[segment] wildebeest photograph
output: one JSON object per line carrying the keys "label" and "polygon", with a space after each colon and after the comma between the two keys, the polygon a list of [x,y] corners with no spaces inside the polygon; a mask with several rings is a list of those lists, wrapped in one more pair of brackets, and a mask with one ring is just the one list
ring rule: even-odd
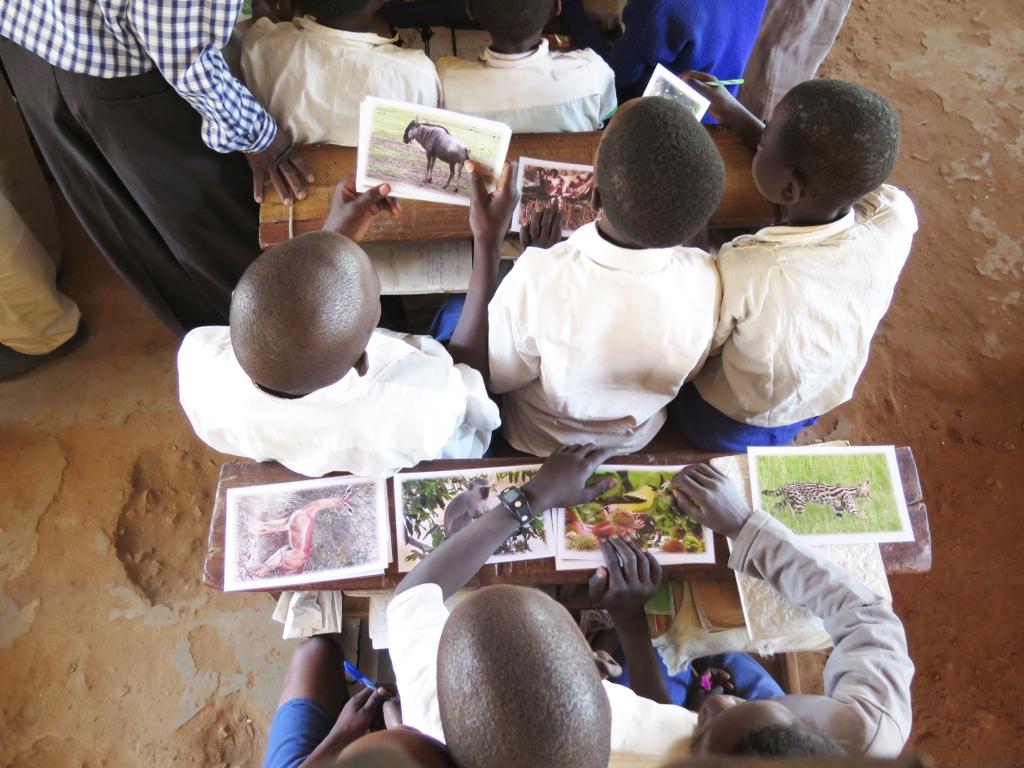
{"label": "wildebeest photograph", "polygon": [[517,184],[520,194],[520,201],[513,216],[512,231],[517,232],[529,223],[532,216],[549,208],[555,208],[561,211],[563,220],[562,232],[563,238],[598,218],[599,212],[591,205],[591,197],[594,185],[594,167],[586,165],[562,163],[525,157],[520,157]]}
{"label": "wildebeest photograph", "polygon": [[[527,466],[468,471],[457,470],[414,473],[399,473],[394,479],[396,528],[399,571],[408,571],[420,560],[448,539],[474,524],[490,510],[500,503],[499,495],[510,486],[521,486],[531,478],[539,466]],[[555,554],[552,533],[546,522],[551,515],[536,518],[528,530],[517,532],[498,548],[488,563],[551,557]]]}
{"label": "wildebeest photograph", "polygon": [[229,489],[226,498],[225,547],[225,587],[227,591],[290,586],[332,581],[383,572],[389,563],[390,535],[385,482],[379,479],[343,477]]}
{"label": "wildebeest photograph", "polygon": [[390,183],[394,197],[462,205],[470,205],[470,175],[465,166],[468,159],[485,169],[491,181],[489,189],[504,164],[511,136],[511,129],[504,124],[443,110],[368,97],[361,107],[357,178],[357,186],[361,191],[382,183]]}

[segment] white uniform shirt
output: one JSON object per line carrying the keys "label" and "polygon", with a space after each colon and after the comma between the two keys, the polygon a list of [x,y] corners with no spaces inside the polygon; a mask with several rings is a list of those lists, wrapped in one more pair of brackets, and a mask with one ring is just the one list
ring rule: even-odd
{"label": "white uniform shirt", "polygon": [[489,307],[489,348],[492,391],[503,394],[504,436],[514,448],[544,456],[562,444],[594,442],[630,452],[643,448],[665,423],[665,407],[700,366],[710,349],[719,308],[719,281],[712,257],[700,249],[680,247],[636,250],[619,247],[604,239],[593,222],[574,232],[569,239],[547,250],[527,249],[500,285]]}
{"label": "white uniform shirt", "polygon": [[369,370],[364,377],[352,370],[336,383],[296,400],[279,398],[259,390],[240,367],[232,349],[228,326],[196,328],[185,337],[178,354],[179,392],[181,403],[198,436],[217,451],[262,461],[275,460],[301,474],[314,477],[338,470],[364,475],[388,475],[424,460],[442,458],[480,458],[489,444],[491,431],[500,425],[497,407],[488,397],[480,373],[465,365],[454,365],[446,350],[431,338],[375,330],[367,349]]}
{"label": "white uniform shirt", "polygon": [[802,227],[770,227],[748,236],[742,236],[723,247],[717,259],[722,280],[723,299],[715,346],[723,345],[720,356],[711,357],[694,383],[703,400],[733,420],[766,427],[791,424],[823,414],[850,399],[868,358],[871,338],[889,306],[898,277],[907,258],[918,224],[913,203],[905,193],[885,184],[859,201],[845,217],[826,225]]}
{"label": "white uniform shirt", "polygon": [[617,105],[613,70],[592,50],[551,53],[546,38],[535,51],[522,54],[500,54],[488,48],[477,62],[453,57],[436,62],[448,109],[509,124],[515,133],[592,131],[601,128],[605,118]]}
{"label": "white uniform shirt", "polygon": [[[442,631],[450,613],[444,605],[441,588],[435,584],[422,584],[398,595],[389,604],[387,612],[390,655],[402,704],[403,723],[443,742],[444,738],[437,699],[437,657]],[[626,687],[605,681],[603,685],[611,708],[611,766],[620,761],[633,765],[655,763],[663,756],[684,746],[680,742],[691,737],[697,722],[697,714],[676,705],[660,704],[638,696]]]}
{"label": "white uniform shirt", "polygon": [[397,38],[385,38],[372,33],[352,33],[323,26],[306,17],[299,17],[290,22],[275,24],[264,18],[257,21],[243,38],[242,67],[247,85],[278,121],[288,127],[295,142],[299,144],[326,142],[347,146],[357,146],[359,137],[359,106],[367,95],[434,107],[441,103],[440,83],[434,65],[422,51],[406,50],[395,45]]}

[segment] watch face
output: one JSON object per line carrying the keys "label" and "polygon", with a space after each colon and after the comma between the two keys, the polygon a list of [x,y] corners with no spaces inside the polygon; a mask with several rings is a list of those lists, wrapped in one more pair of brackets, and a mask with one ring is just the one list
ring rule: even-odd
{"label": "watch face", "polygon": [[511,487],[502,492],[499,497],[509,510],[523,523],[528,522],[532,517],[532,512],[526,499],[521,490],[515,487]]}

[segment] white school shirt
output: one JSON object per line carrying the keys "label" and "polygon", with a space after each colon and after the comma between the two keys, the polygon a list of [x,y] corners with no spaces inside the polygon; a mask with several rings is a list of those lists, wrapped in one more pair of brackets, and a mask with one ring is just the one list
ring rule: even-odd
{"label": "white school shirt", "polygon": [[720,250],[718,264],[722,280],[723,299],[715,343],[722,353],[711,357],[694,383],[702,399],[733,420],[764,427],[787,425],[822,415],[850,399],[868,358],[871,338],[889,306],[900,272],[908,257],[918,224],[913,203],[901,190],[885,184],[859,201],[847,215],[831,224],[803,227],[770,227],[732,241]]}
{"label": "white school shirt", "polygon": [[499,286],[489,306],[489,357],[492,391],[505,394],[502,400],[504,435],[513,448],[540,456],[548,455],[560,445],[592,442],[630,452],[646,446],[665,422],[665,407],[702,363],[710,350],[720,301],[719,279],[712,257],[700,249],[680,247],[636,250],[620,247],[605,240],[593,222],[576,231],[567,240],[547,250],[528,248]]}
{"label": "white school shirt", "polygon": [[613,111],[617,104],[613,72],[606,62],[592,50],[550,53],[548,41],[544,38],[536,50],[521,54],[501,54],[487,48],[477,61],[446,57],[436,62],[445,95],[445,104],[447,109],[509,124],[515,133],[593,131],[603,127],[603,119]]}
{"label": "white school shirt", "polygon": [[296,144],[326,142],[347,146],[357,146],[359,138],[359,106],[367,95],[434,107],[441,104],[440,84],[434,65],[422,51],[406,50],[394,44],[398,38],[385,38],[372,33],[354,33],[326,27],[307,17],[297,17],[293,21],[275,24],[265,18],[258,20],[243,38],[242,66],[246,84],[279,122],[287,126]]}
{"label": "white school shirt", "polygon": [[[443,742],[444,738],[437,698],[437,658],[442,630],[449,616],[440,585],[429,583],[410,588],[393,599],[387,607],[389,650],[402,706],[403,723]],[[622,763],[633,765],[657,764],[661,758],[686,746],[696,727],[697,714],[677,705],[660,704],[637,695],[627,687],[604,680],[603,684],[611,709],[611,765]]]}
{"label": "white school shirt", "polygon": [[184,338],[178,356],[180,402],[198,436],[215,450],[260,461],[275,460],[303,475],[317,477],[336,470],[363,475],[389,475],[424,460],[443,458],[481,458],[489,444],[491,432],[501,424],[496,406],[488,397],[480,373],[465,365],[454,365],[446,350],[430,337],[405,335],[377,329],[372,335],[366,351],[369,369],[365,377],[352,370],[334,384],[295,400],[276,397],[257,389],[240,366],[233,352],[228,326],[196,328]]}

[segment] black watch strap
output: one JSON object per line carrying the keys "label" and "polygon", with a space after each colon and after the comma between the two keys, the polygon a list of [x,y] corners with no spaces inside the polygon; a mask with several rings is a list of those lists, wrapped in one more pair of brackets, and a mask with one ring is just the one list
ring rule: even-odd
{"label": "black watch strap", "polygon": [[503,491],[498,497],[503,504],[519,522],[521,529],[529,528],[534,518],[534,514],[526,497],[519,487],[511,486]]}

